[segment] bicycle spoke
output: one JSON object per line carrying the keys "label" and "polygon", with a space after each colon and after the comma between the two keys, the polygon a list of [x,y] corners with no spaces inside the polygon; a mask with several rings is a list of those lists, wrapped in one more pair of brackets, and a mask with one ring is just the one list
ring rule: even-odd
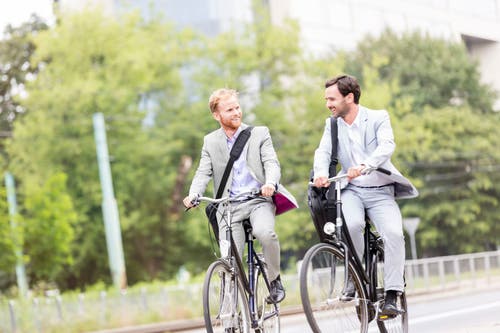
{"label": "bicycle spoke", "polygon": [[203,288],[203,296],[204,316],[207,332],[212,333],[233,332],[250,333],[250,325],[248,305],[245,298],[241,285],[232,273],[228,265],[223,260],[218,260],[209,266]]}
{"label": "bicycle spoke", "polygon": [[269,291],[266,284],[262,272],[256,268],[255,283],[255,302],[258,319],[258,328],[254,331],[257,333],[280,333],[280,326],[279,309],[273,304],[268,304],[266,300],[269,294]]}
{"label": "bicycle spoke", "polygon": [[[367,300],[358,277],[352,272],[353,279],[356,289],[355,296],[347,300],[341,300],[342,292],[345,286],[344,263],[343,252],[327,244],[319,244],[309,250],[304,259],[302,264],[300,281],[302,302],[306,316],[311,327],[314,332],[366,332],[368,321]],[[352,269],[351,265],[350,274]]]}

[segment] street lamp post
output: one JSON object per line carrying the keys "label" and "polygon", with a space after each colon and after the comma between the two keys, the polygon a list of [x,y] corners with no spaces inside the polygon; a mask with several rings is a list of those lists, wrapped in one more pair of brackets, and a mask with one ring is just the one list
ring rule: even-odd
{"label": "street lamp post", "polygon": [[412,259],[417,259],[417,251],[416,247],[415,234],[417,229],[420,222],[420,218],[416,217],[411,217],[413,218],[407,218],[403,219],[403,225],[405,229],[408,233],[410,237]]}
{"label": "street lamp post", "polygon": [[[417,251],[416,246],[415,235],[418,225],[420,222],[420,218],[416,217],[408,218],[403,219],[403,225],[410,237],[412,259],[415,260],[417,259]],[[418,271],[415,263],[412,263],[411,268],[408,272],[411,274],[410,278],[410,282],[412,285],[414,280],[418,274]]]}

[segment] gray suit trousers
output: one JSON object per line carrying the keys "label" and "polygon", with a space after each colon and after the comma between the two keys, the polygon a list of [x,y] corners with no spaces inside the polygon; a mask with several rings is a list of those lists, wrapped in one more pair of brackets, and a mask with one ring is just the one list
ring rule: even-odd
{"label": "gray suit trousers", "polygon": [[394,186],[387,186],[379,188],[361,188],[349,184],[342,192],[342,209],[349,232],[359,258],[362,259],[364,248],[363,234],[365,223],[365,209],[370,219],[381,236],[384,242],[385,261],[384,266],[384,284],[385,290],[389,290],[404,291],[404,281],[405,245],[401,212],[394,198]]}
{"label": "gray suit trousers", "polygon": [[[242,220],[249,219],[252,226],[254,237],[259,241],[262,246],[262,250],[268,270],[268,276],[271,282],[279,275],[280,269],[280,247],[278,237],[274,230],[275,222],[275,207],[271,198],[258,197],[244,202],[231,204],[233,238],[237,246],[241,258],[243,258],[244,247],[245,243],[245,236],[242,224]],[[218,215],[220,241],[226,240],[226,236],[227,222],[221,219],[221,210]]]}

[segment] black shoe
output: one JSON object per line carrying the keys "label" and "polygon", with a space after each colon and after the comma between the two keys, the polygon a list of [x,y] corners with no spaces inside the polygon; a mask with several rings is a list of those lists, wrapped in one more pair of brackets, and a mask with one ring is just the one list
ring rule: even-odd
{"label": "black shoe", "polygon": [[266,300],[269,304],[282,302],[281,301],[285,298],[285,291],[280,278],[279,274],[278,277],[270,283],[270,294],[267,298]]}
{"label": "black shoe", "polygon": [[398,292],[393,290],[387,290],[383,308],[382,309],[381,315],[385,316],[394,317],[401,313],[397,306],[397,302]]}
{"label": "black shoe", "polygon": [[349,277],[346,284],[345,288],[340,298],[341,301],[351,301],[355,296],[355,292],[356,292],[354,283],[350,277]]}

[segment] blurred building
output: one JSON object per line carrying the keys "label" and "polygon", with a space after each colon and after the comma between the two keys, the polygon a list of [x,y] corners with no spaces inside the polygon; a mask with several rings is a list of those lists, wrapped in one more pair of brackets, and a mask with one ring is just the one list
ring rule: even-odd
{"label": "blurred building", "polygon": [[[301,29],[301,38],[306,52],[317,54],[342,49],[354,49],[357,43],[367,34],[376,35],[388,27],[397,32],[419,30],[433,36],[453,40],[462,40],[466,45],[470,55],[478,61],[482,80],[500,92],[500,29],[500,0],[480,0],[474,1],[460,0],[316,0],[261,0],[269,9],[273,24],[280,24],[286,18],[293,18],[299,22]],[[251,0],[113,0],[56,0],[62,9],[79,9],[88,4],[98,3],[111,12],[118,12],[132,7],[141,10],[145,18],[158,13],[182,26],[188,26],[212,36],[229,29],[235,24],[252,21]],[[494,108],[500,111],[500,98]]]}
{"label": "blurred building", "polygon": [[[474,1],[460,0],[358,0],[268,0],[274,24],[279,24],[285,17],[295,18],[301,26],[301,38],[306,49],[314,54],[340,49],[354,49],[357,43],[367,34],[376,35],[388,27],[397,32],[419,30],[431,36],[453,40],[462,40],[466,45],[470,55],[479,61],[479,68],[483,82],[491,85],[500,93],[500,0],[480,0]],[[495,109],[500,111],[500,99],[496,101]]]}
{"label": "blurred building", "polygon": [[107,11],[113,13],[125,11],[132,9],[140,10],[142,14],[146,19],[153,16],[158,15],[166,20],[174,22],[182,27],[191,27],[209,36],[214,36],[233,27],[236,24],[244,22],[252,22],[253,18],[251,7],[251,0],[124,0],[54,0],[59,4],[59,8],[64,12],[70,10],[80,10],[88,6],[98,5],[102,7]]}

